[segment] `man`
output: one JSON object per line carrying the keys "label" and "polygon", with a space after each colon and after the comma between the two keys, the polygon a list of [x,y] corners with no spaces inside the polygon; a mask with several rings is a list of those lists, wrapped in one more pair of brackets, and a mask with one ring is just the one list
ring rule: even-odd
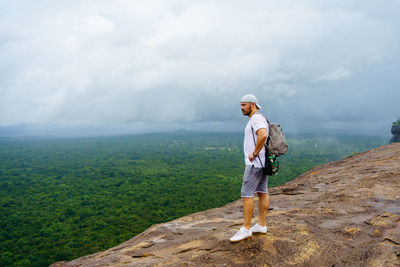
{"label": "man", "polygon": [[[237,242],[251,237],[253,233],[259,233],[264,234],[267,232],[266,221],[269,205],[268,184],[268,178],[261,170],[265,163],[265,150],[264,146],[268,136],[268,131],[269,127],[266,118],[261,114],[257,112],[260,108],[255,95],[245,95],[240,102],[242,113],[250,118],[245,129],[244,144],[245,168],[241,192],[241,196],[243,200],[244,216],[244,221],[243,225],[240,229],[230,240],[232,242]],[[251,222],[253,213],[254,205],[253,197],[256,192],[259,198],[259,216],[258,221],[255,225],[251,227]]]}

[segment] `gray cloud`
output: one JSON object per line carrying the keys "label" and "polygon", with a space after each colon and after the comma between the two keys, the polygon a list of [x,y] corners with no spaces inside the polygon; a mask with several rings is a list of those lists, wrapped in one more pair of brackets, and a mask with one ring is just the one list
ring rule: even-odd
{"label": "gray cloud", "polygon": [[244,3],[240,1],[120,1],[70,1],[62,3],[49,1],[11,1],[0,4],[0,125],[31,124],[49,124],[78,127],[116,125],[124,129],[141,128],[156,129],[176,127],[241,129],[244,120],[239,110],[238,101],[243,94],[250,92],[257,95],[265,110],[273,119],[284,122],[291,131],[301,130],[309,124],[316,128],[345,128],[351,125],[362,125],[371,120],[371,131],[379,131],[400,114],[394,99],[399,99],[399,83],[394,70],[399,68],[399,1],[388,1],[384,7],[375,1],[348,1],[341,3],[334,1],[253,1]]}

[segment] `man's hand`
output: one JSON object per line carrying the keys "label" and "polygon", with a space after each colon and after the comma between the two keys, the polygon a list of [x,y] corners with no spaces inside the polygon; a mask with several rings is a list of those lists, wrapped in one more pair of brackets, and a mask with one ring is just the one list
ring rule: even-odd
{"label": "man's hand", "polygon": [[255,159],[255,156],[254,158],[253,153],[250,153],[248,157],[251,163],[254,159]]}

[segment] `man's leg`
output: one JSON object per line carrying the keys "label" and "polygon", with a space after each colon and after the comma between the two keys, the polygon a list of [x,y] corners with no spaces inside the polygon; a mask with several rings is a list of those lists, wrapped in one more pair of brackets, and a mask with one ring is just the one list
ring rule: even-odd
{"label": "man's leg", "polygon": [[243,199],[244,217],[244,222],[243,226],[247,229],[250,229],[254,206],[254,201],[252,197],[245,197],[241,198]]}
{"label": "man's leg", "polygon": [[253,211],[254,207],[254,203],[253,196],[257,185],[256,181],[256,177],[254,175],[253,170],[253,166],[247,165],[243,176],[243,180],[241,194],[243,200],[244,220],[243,226],[236,233],[230,240],[232,242],[238,242],[252,236],[252,232],[250,229]]}
{"label": "man's leg", "polygon": [[258,209],[259,209],[259,213],[258,224],[261,226],[266,226],[266,218],[268,213],[269,205],[269,194],[267,193],[258,193],[259,198]]}

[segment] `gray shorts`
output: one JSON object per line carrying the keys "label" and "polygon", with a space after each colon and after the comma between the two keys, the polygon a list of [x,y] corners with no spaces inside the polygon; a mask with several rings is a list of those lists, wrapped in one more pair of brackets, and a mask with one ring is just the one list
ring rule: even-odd
{"label": "gray shorts", "polygon": [[253,165],[246,165],[243,177],[243,180],[241,192],[241,197],[253,197],[255,193],[268,193],[268,177],[261,172],[261,168],[254,167]]}

